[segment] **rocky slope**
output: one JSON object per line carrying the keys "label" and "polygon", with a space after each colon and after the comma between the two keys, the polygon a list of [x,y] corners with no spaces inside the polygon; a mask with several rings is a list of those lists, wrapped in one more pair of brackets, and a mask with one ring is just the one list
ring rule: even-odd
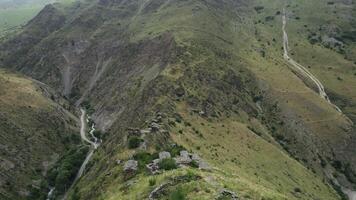
{"label": "rocky slope", "polygon": [[[339,1],[332,2],[320,1],[312,5],[308,1],[288,2],[277,0],[272,1],[214,0],[140,0],[136,1],[114,0],[76,2],[66,10],[56,5],[49,5],[24,27],[23,31],[0,44],[0,66],[16,70],[45,83],[64,96],[74,106],[83,106],[89,110],[97,126],[104,132],[103,143],[95,153],[84,175],[69,192],[69,199],[140,199],[149,198],[153,191],[152,199],[174,199],[173,194],[190,199],[208,199],[238,196],[242,199],[340,199],[343,195],[341,186],[352,189],[355,182],[356,154],[355,111],[355,42],[351,33],[355,30],[353,2]],[[291,49],[290,56],[307,67],[324,84],[332,102],[341,108],[343,115],[333,106],[318,95],[313,83],[293,70],[283,58],[282,11],[286,7],[288,22],[287,28]],[[171,170],[172,159],[158,159],[160,152],[167,151],[179,162],[182,149],[198,156],[210,167],[200,167],[199,159],[185,167]],[[159,175],[150,175],[145,165],[154,162],[161,170]],[[322,8],[323,12],[315,13],[315,8]],[[340,47],[335,40],[343,42]]]}

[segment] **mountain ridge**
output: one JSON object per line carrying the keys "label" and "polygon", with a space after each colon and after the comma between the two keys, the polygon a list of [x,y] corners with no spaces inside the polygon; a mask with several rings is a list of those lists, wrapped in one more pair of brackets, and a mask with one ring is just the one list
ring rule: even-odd
{"label": "mountain ridge", "polygon": [[[355,69],[353,49],[355,43],[347,42],[339,49],[326,48],[319,39],[315,45],[308,38],[310,23],[319,23],[316,17],[309,19],[311,10],[317,5],[328,13],[332,8],[344,13],[344,2],[339,1],[332,7],[324,0],[311,5],[305,1],[298,2],[274,0],[271,4],[261,1],[206,0],[198,1],[149,1],[102,0],[78,2],[64,9],[56,5],[48,6],[19,33],[0,45],[0,66],[13,69],[46,83],[64,96],[74,108],[80,106],[86,107],[95,123],[103,133],[103,143],[94,154],[83,176],[69,192],[69,198],[94,199],[145,199],[154,188],[146,183],[150,179],[156,179],[158,185],[168,181],[167,177],[179,177],[190,172],[202,178],[177,184],[186,192],[187,199],[197,199],[190,187],[196,187],[203,199],[215,198],[223,187],[234,191],[243,199],[316,199],[342,199],[343,193],[335,180],[345,187],[352,188],[355,178],[355,157],[356,137],[353,117],[356,109],[352,91],[354,80],[352,73]],[[147,162],[138,156],[143,153],[154,154],[164,151],[172,151],[176,145],[199,155],[213,167],[212,171],[185,168],[164,172],[154,177],[141,168]],[[346,115],[341,115],[334,107],[318,95],[312,82],[291,70],[283,57],[282,10],[285,6],[290,21],[287,26],[291,49],[290,56],[307,67],[309,71],[323,83],[330,98]],[[127,177],[123,164],[117,164],[119,160],[126,161],[135,158],[141,167],[132,177]],[[323,68],[319,55],[335,57],[331,68]],[[136,149],[127,148],[133,137],[145,144]],[[167,193],[175,191],[178,186],[167,187]],[[335,24],[344,23],[343,19],[336,18]],[[157,119],[157,112],[163,116],[161,121]],[[306,9],[305,16],[300,13],[301,8]],[[342,69],[337,67],[340,63],[345,64]],[[325,34],[321,31],[310,35]],[[302,50],[311,54],[304,56]],[[321,11],[318,16],[325,16]],[[170,198],[163,195],[161,199]],[[208,181],[212,178],[219,181]]]}

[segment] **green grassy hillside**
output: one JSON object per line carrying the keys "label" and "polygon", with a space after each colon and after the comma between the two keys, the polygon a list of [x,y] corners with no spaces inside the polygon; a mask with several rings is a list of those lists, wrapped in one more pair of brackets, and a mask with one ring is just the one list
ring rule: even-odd
{"label": "green grassy hillside", "polygon": [[0,70],[0,101],[1,113],[0,134],[1,140],[0,145],[1,149],[0,162],[0,199],[26,199],[30,196],[35,195],[35,191],[39,188],[43,187],[43,179],[51,168],[63,154],[68,149],[75,143],[80,141],[78,136],[76,118],[62,107],[58,104],[54,102],[55,96],[45,96],[52,95],[46,87],[23,76]]}

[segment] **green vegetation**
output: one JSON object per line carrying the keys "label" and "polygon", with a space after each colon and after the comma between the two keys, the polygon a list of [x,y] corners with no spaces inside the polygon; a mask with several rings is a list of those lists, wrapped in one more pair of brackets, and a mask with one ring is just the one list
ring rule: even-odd
{"label": "green vegetation", "polygon": [[177,167],[177,165],[174,159],[170,158],[165,158],[167,159],[162,159],[159,163],[159,165],[160,169],[169,170],[176,169]]}
{"label": "green vegetation", "polygon": [[132,149],[138,148],[143,141],[144,140],[140,138],[135,136],[131,136],[133,137],[129,137],[128,142],[128,146],[131,150]]}
{"label": "green vegetation", "polygon": [[50,171],[48,175],[48,181],[49,185],[55,186],[56,190],[56,193],[61,194],[67,190],[71,185],[74,180],[77,173],[80,167],[83,162],[88,151],[88,147],[82,147],[78,149],[77,148],[73,148],[66,153],[57,163]]}
{"label": "green vegetation", "polygon": [[[6,183],[0,186],[0,199],[19,199],[18,191],[28,191],[29,194],[28,199],[44,199],[48,191],[48,184],[45,178],[45,174],[66,151],[80,142],[78,130],[76,126],[76,118],[67,111],[58,109],[59,105],[42,92],[42,89],[32,80],[23,76],[5,71],[0,68],[0,106],[1,110],[0,119],[0,136],[1,134],[0,146],[6,146],[7,148],[1,150],[1,159],[6,162],[5,166],[0,168],[0,174],[6,174],[6,176],[0,175],[0,179]],[[63,99],[59,99],[64,106],[68,103]],[[49,89],[47,89],[50,95],[53,92]]]}
{"label": "green vegetation", "polygon": [[186,200],[186,195],[182,188],[180,187],[177,188],[172,192],[169,198],[171,200]]}
{"label": "green vegetation", "polygon": [[164,151],[166,151],[170,153],[172,157],[175,157],[180,155],[180,152],[186,150],[183,146],[177,144],[173,144],[167,148],[164,149]]}
{"label": "green vegetation", "polygon": [[74,180],[77,173],[79,169],[85,158],[88,151],[88,147],[84,146],[80,148],[73,148],[68,151],[57,163],[50,171],[48,175],[48,181],[49,185],[55,186],[57,195],[58,194],[63,194],[71,185]]}
{"label": "green vegetation", "polygon": [[156,185],[156,179],[152,178],[153,179],[149,179],[149,186],[153,186]]}
{"label": "green vegetation", "polygon": [[153,154],[151,154],[147,152],[139,151],[141,152],[136,153],[133,157],[137,162],[138,160],[139,167],[141,170],[145,169],[146,165],[152,162],[153,160],[158,158],[158,154],[157,153]]}

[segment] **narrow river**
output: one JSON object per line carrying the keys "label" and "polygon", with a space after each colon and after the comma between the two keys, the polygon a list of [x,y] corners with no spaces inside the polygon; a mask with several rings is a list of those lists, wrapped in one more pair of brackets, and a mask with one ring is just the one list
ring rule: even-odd
{"label": "narrow river", "polygon": [[[100,143],[98,139],[98,138],[95,137],[94,133],[95,129],[95,125],[93,124],[89,133],[94,140],[94,142],[87,138],[87,130],[89,119],[85,110],[84,109],[80,109],[81,113],[80,122],[81,122],[80,133],[81,139],[87,143],[91,146],[89,151],[78,172],[75,179],[72,184],[70,188],[69,187],[68,192],[83,174],[86,168],[86,167],[94,153],[95,150],[99,147]],[[62,200],[66,200],[67,198],[68,193],[67,193],[63,196]]]}

